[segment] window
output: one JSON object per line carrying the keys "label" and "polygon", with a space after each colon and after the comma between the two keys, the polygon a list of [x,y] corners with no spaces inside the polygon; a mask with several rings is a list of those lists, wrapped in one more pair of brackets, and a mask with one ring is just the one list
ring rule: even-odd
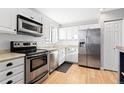
{"label": "window", "polygon": [[58,40],[58,28],[54,26],[50,26],[50,30],[51,40],[52,43],[56,43]]}

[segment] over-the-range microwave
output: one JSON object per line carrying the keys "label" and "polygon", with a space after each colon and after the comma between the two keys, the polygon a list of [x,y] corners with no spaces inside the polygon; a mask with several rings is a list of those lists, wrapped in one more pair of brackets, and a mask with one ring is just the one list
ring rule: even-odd
{"label": "over-the-range microwave", "polygon": [[27,35],[31,35],[32,36],[38,37],[42,36],[42,32],[43,34],[42,30],[43,24],[42,24],[31,19],[25,17],[21,15],[17,15],[17,34]]}

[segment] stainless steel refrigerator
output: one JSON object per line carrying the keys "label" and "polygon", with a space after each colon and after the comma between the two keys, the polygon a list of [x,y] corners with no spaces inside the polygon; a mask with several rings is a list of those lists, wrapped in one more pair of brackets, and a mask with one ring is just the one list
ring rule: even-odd
{"label": "stainless steel refrigerator", "polygon": [[80,30],[78,34],[79,34],[79,50],[78,54],[79,52],[78,57],[79,57],[78,60],[78,64],[82,66],[92,67],[96,68],[100,68],[100,40],[101,42],[100,37],[100,29],[98,28],[94,28],[96,29],[90,29]]}

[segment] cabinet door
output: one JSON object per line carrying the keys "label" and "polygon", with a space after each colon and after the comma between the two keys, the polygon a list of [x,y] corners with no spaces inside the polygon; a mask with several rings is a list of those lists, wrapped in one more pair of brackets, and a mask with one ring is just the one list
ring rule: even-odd
{"label": "cabinet door", "polygon": [[73,38],[73,30],[70,26],[69,28],[66,28],[66,39],[68,40],[72,40]]}
{"label": "cabinet door", "polygon": [[16,31],[13,30],[16,30],[16,10],[18,9],[10,8],[1,8],[0,11],[0,33],[14,33],[15,35]]}
{"label": "cabinet door", "polygon": [[77,27],[80,29],[78,30],[89,29],[100,28],[100,25],[98,24],[91,24],[89,25],[84,25]]}
{"label": "cabinet door", "polygon": [[43,28],[43,36],[45,40],[46,43],[51,41],[51,40],[50,37],[51,39],[50,29],[50,25],[48,20],[46,19],[48,18],[42,18]]}
{"label": "cabinet door", "polygon": [[77,64],[78,61],[78,48],[75,48],[74,57],[75,55],[74,59],[74,63],[75,61]]}
{"label": "cabinet door", "polygon": [[78,48],[66,48],[66,61],[73,62],[73,63],[77,63],[78,61]]}
{"label": "cabinet door", "polygon": [[60,28],[59,31],[58,35],[59,33],[59,38],[58,36],[59,40],[66,40],[66,29],[64,28]]}
{"label": "cabinet door", "polygon": [[73,32],[73,38],[72,36],[73,40],[78,40],[78,29],[75,29]]}
{"label": "cabinet door", "polygon": [[59,31],[59,40],[77,40],[78,38],[78,27],[67,27],[65,28],[60,28]]}
{"label": "cabinet door", "polygon": [[19,9],[18,10],[18,14],[19,14],[26,17],[38,22],[41,23],[41,16],[37,13],[30,9],[26,8],[21,8]]}
{"label": "cabinet door", "polygon": [[60,66],[63,62],[64,64],[65,58],[65,49],[60,49],[59,52],[59,64]]}

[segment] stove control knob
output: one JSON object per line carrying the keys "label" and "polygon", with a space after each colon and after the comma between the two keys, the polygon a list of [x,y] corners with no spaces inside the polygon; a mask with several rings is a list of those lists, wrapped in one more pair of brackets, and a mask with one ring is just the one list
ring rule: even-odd
{"label": "stove control knob", "polygon": [[17,45],[17,43],[14,44]]}
{"label": "stove control knob", "polygon": [[36,45],[36,43],[33,43],[33,45]]}

